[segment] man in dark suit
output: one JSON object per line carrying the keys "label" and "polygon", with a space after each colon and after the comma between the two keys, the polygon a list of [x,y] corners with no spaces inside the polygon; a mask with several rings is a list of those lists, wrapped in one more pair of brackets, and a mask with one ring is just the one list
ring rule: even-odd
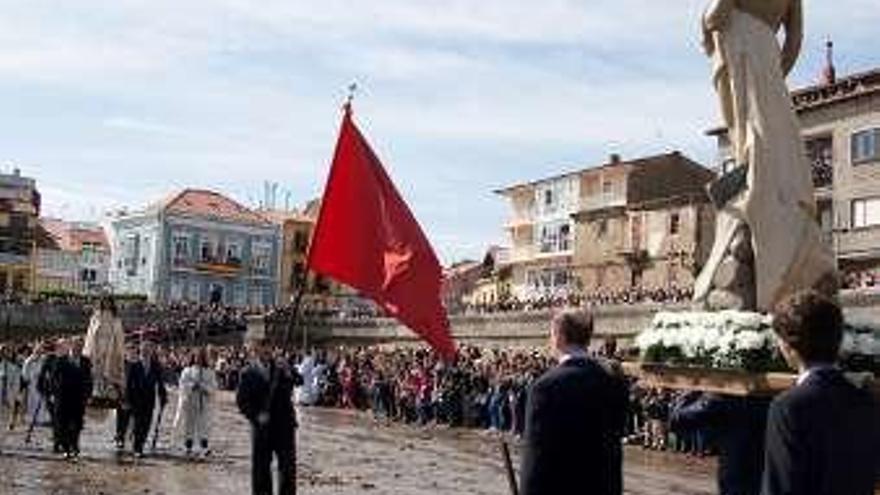
{"label": "man in dark suit", "polygon": [[880,411],[871,393],[852,384],[835,365],[842,335],[843,320],[841,310],[834,302],[815,292],[808,291],[796,294],[783,301],[775,310],[773,326],[782,353],[790,365],[798,369],[800,374],[795,387],[777,397],[770,406],[766,440],[766,459],[763,482],[763,495],[873,495],[880,450]]}
{"label": "man in dark suit", "polygon": [[592,336],[593,318],[587,311],[567,311],[556,315],[551,324],[550,345],[559,355],[559,365],[546,373],[533,383],[528,393],[524,439],[524,451],[521,468],[521,495],[562,495],[571,494],[618,495],[622,493],[622,439],[625,423],[628,392],[625,380],[608,366],[589,357],[586,349]]}
{"label": "man in dark suit", "polygon": [[43,371],[47,374],[44,379],[46,394],[51,405],[55,450],[67,459],[76,459],[79,455],[79,439],[83,426],[86,406],[92,390],[91,361],[82,355],[82,342],[78,339],[60,342],[58,346],[59,353]]}
{"label": "man in dark suit", "polygon": [[292,399],[293,388],[303,383],[298,373],[290,368],[286,361],[275,355],[269,346],[261,342],[250,342],[252,362],[241,374],[236,399],[240,411],[251,423],[252,447],[252,495],[272,495],[271,463],[273,456],[277,459],[278,481],[278,495],[292,495],[296,494],[295,451],[295,431],[297,426]]}
{"label": "man in dark suit", "polygon": [[115,441],[117,452],[124,450],[126,438],[130,429],[131,417],[131,405],[128,400],[127,393],[127,378],[131,373],[131,369],[134,364],[139,358],[138,348],[134,345],[128,345],[126,348],[126,354],[124,360],[124,365],[126,380],[126,389],[123,394],[122,400],[116,409],[116,430]]}
{"label": "man in dark suit", "polygon": [[684,397],[673,409],[670,420],[672,430],[693,432],[697,430],[709,433],[720,450],[717,478],[720,495],[760,495],[764,460],[764,440],[769,399],[754,397],[736,397],[705,393],[695,393]]}
{"label": "man in dark suit", "polygon": [[143,457],[145,444],[149,435],[153,420],[157,397],[161,411],[167,403],[167,392],[163,379],[163,369],[156,355],[154,345],[150,342],[146,341],[141,344],[140,358],[129,365],[127,370],[125,399],[133,421],[133,428],[134,440],[133,444],[134,452],[137,457]]}

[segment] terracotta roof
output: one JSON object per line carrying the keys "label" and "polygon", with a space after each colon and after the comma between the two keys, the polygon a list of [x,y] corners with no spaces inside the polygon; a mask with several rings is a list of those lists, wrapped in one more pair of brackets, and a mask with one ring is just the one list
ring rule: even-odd
{"label": "terracotta roof", "polygon": [[50,236],[59,249],[73,251],[80,251],[84,243],[97,244],[109,250],[109,243],[102,227],[97,224],[63,221],[65,220],[50,218],[40,218],[40,225],[47,236]]}
{"label": "terracotta roof", "polygon": [[260,225],[270,225],[269,220],[261,214],[242,205],[234,200],[223,195],[212,191],[195,189],[186,189],[165,201],[161,208],[167,214],[175,214],[198,217],[235,223],[244,223]]}
{"label": "terracotta roof", "polygon": [[101,246],[105,248],[109,248],[109,243],[104,231],[101,227],[89,228],[74,226],[70,231],[71,242],[75,245],[80,247],[84,244],[87,243]]}
{"label": "terracotta roof", "polygon": [[[819,84],[796,89],[791,94],[794,107],[797,112],[803,112],[866,95],[880,93],[880,67],[869,71],[853,74],[844,78],[839,78],[832,84]],[[727,129],[724,125],[707,130],[706,134],[711,136],[727,135]]]}
{"label": "terracotta roof", "polygon": [[803,111],[873,93],[880,93],[880,68],[869,71],[855,74],[838,79],[832,84],[822,84],[811,86],[794,91],[791,95],[796,111]]}

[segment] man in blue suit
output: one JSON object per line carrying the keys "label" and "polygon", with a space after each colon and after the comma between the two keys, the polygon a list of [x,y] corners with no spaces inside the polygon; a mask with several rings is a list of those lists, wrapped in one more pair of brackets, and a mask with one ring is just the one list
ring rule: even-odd
{"label": "man in blue suit", "polygon": [[766,455],[762,493],[766,495],[873,495],[880,453],[880,411],[872,394],[851,384],[835,364],[842,336],[843,316],[837,304],[816,292],[808,291],[790,296],[776,308],[773,325],[781,351],[790,365],[799,371],[797,385],[776,398],[770,406],[766,439]]}
{"label": "man in blue suit", "polygon": [[770,399],[757,397],[736,397],[705,393],[688,394],[673,409],[670,419],[672,429],[676,431],[699,431],[710,434],[719,450],[717,479],[720,495],[760,495],[764,458],[764,441],[767,413]]}
{"label": "man in blue suit", "polygon": [[525,448],[521,468],[521,495],[565,495],[569,494],[618,495],[622,494],[622,439],[626,417],[628,390],[622,375],[615,372],[607,365],[589,357],[587,349],[593,330],[593,317],[585,311],[569,311],[558,314],[551,323],[550,346],[559,354],[559,364],[535,381],[528,392],[524,439]]}

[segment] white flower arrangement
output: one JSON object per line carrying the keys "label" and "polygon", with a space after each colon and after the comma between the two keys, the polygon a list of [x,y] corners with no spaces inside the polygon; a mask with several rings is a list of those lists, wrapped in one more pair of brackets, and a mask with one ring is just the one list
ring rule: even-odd
{"label": "white flower arrangement", "polygon": [[[650,361],[701,367],[743,369],[751,371],[769,371],[785,369],[785,364],[778,352],[772,328],[772,316],[740,311],[721,311],[717,312],[662,312],[657,314],[649,327],[636,337],[635,345],[640,351],[643,361]],[[846,359],[856,356],[877,359],[880,355],[880,333],[870,330],[847,327],[841,346],[841,356]]]}

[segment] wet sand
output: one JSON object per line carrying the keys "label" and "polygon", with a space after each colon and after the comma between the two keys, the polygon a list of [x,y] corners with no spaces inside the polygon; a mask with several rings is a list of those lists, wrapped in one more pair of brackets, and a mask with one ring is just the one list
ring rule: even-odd
{"label": "wet sand", "polygon": [[[363,414],[336,410],[300,409],[298,494],[362,494],[416,495],[441,494],[503,495],[509,494],[497,437],[488,433],[467,430],[427,429],[397,425],[378,425]],[[225,495],[250,493],[248,425],[235,410],[231,394],[224,394],[220,397],[214,424],[214,455],[207,460],[191,461],[184,459],[171,428],[174,400],[165,415],[157,452],[146,459],[136,460],[127,453],[118,457],[112,446],[113,416],[89,416],[83,436],[83,455],[78,463],[67,462],[49,452],[49,431],[42,428],[35,433],[35,444],[24,446],[24,428],[3,435],[0,459],[0,494],[21,495],[50,494],[68,495],[123,494],[210,494]],[[634,448],[626,450],[625,493],[633,495],[708,495],[714,493],[713,462],[674,454],[646,452]]]}

